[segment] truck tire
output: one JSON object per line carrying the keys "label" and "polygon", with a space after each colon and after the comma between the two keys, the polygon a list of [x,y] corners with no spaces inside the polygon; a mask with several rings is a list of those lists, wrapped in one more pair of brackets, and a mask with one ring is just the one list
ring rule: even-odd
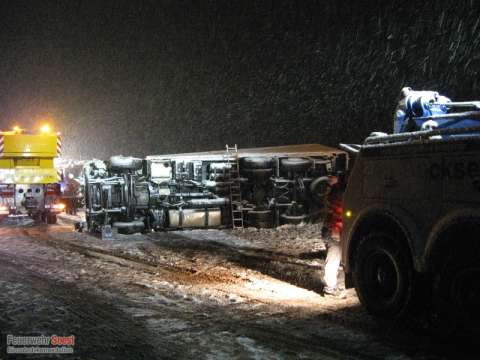
{"label": "truck tire", "polygon": [[309,216],[305,214],[299,215],[293,215],[281,214],[280,217],[283,224],[292,224],[297,225],[305,221],[308,217]]}
{"label": "truck tire", "polygon": [[317,178],[312,181],[309,187],[311,193],[317,202],[323,203],[328,192],[329,188],[329,180],[327,176],[323,176]]}
{"label": "truck tire", "polygon": [[130,222],[114,222],[112,226],[117,229],[120,234],[131,234],[143,231],[145,229],[145,225],[143,221],[134,221]]}
{"label": "truck tire", "polygon": [[480,314],[480,310],[478,305],[480,300],[480,286],[478,281],[480,274],[480,263],[473,263],[467,259],[460,259],[460,261],[468,260],[463,263],[456,259],[450,258],[444,267],[436,285],[435,294],[439,316],[444,327],[452,327],[456,330],[465,329],[479,329]]}
{"label": "truck tire", "polygon": [[243,169],[242,173],[250,179],[254,179],[259,181],[268,179],[273,174],[273,170],[272,168],[262,169],[249,169],[245,168],[247,169]]}
{"label": "truck tire", "polygon": [[408,252],[398,242],[395,236],[384,232],[372,232],[365,237],[358,246],[354,263],[353,277],[357,293],[361,302],[372,315],[382,318],[389,319],[406,314],[412,300],[413,286],[413,269]]}
{"label": "truck tire", "polygon": [[282,170],[292,172],[303,172],[307,170],[312,166],[312,162],[310,159],[302,158],[286,158],[281,160],[280,164]]}
{"label": "truck tire", "polygon": [[142,163],[143,165],[142,159],[131,157],[126,157],[119,155],[117,156],[112,156],[110,159],[110,166],[112,169],[121,170],[138,170],[142,168]]}
{"label": "truck tire", "polygon": [[272,214],[273,214],[271,210],[252,210],[248,212],[247,216],[249,225],[259,228],[268,228],[272,227],[273,222],[272,219]]}
{"label": "truck tire", "polygon": [[241,164],[243,168],[248,169],[270,169],[273,167],[273,163],[271,158],[265,157],[246,157],[241,159]]}
{"label": "truck tire", "polygon": [[[435,293],[436,307],[442,327],[446,327],[454,331],[474,331],[478,332],[480,329],[480,284],[479,280],[480,274],[480,246],[474,243],[476,248],[467,247],[461,251],[458,249],[453,249],[445,261],[435,283]],[[466,239],[461,239],[466,242]]]}

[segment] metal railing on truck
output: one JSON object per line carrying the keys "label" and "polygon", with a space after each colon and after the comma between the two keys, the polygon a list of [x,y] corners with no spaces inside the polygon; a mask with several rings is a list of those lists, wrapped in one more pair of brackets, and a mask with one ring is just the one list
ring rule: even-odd
{"label": "metal railing on truck", "polygon": [[[441,140],[443,141],[448,140],[452,141],[463,140],[470,138],[478,138],[480,134],[480,126],[474,126],[476,127],[456,128],[437,129],[429,130],[425,130],[380,136],[371,136],[366,139],[363,146],[385,144],[393,144],[417,141],[430,141]],[[456,136],[445,138],[440,138],[443,136],[451,136],[453,135],[464,135],[462,136]]]}

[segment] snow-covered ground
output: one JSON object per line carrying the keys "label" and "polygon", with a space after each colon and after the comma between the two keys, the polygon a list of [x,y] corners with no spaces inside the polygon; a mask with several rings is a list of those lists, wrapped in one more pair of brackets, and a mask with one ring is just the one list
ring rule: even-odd
{"label": "snow-covered ground", "polygon": [[110,359],[115,358],[193,358],[216,359],[239,358],[256,359],[325,358],[436,359],[455,355],[456,347],[445,342],[442,346],[436,346],[429,330],[417,324],[378,323],[365,313],[353,291],[349,290],[345,299],[325,297],[321,294],[321,280],[325,251],[316,225],[288,226],[277,229],[215,230],[199,230],[131,235],[116,235],[112,241],[73,231],[70,225],[47,226],[43,225],[18,226],[14,224],[7,224],[0,228],[0,300],[1,358],[5,356],[5,335],[10,334],[44,334],[77,335],[74,358]]}

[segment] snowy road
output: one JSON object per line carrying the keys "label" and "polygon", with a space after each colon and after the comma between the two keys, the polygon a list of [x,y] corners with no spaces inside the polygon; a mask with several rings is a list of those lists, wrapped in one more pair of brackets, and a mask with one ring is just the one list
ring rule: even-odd
{"label": "snowy road", "polygon": [[73,232],[70,226],[38,226],[21,227],[7,226],[0,228],[0,358],[6,358],[5,341],[7,335],[76,335],[74,355],[59,355],[60,358],[131,359],[179,358],[222,359],[228,358],[277,359],[281,358],[332,359],[434,359],[449,355],[449,347],[436,347],[427,331],[398,324],[379,324],[369,317],[360,306],[353,291],[346,299],[333,299],[321,296],[319,275],[323,266],[322,244],[315,236],[317,230],[309,228],[237,232],[210,230],[115,237],[114,241],[104,241],[88,235]]}

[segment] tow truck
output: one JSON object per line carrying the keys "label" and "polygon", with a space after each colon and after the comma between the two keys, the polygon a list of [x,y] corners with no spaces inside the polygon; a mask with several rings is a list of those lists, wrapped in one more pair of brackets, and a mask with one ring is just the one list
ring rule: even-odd
{"label": "tow truck", "polygon": [[57,223],[57,214],[63,211],[65,206],[59,200],[61,190],[60,185],[61,175],[55,167],[54,160],[59,154],[61,150],[61,143],[60,134],[52,132],[49,126],[44,125],[38,133],[27,134],[24,130],[16,126],[10,131],[0,131],[0,218],[11,217],[31,217],[37,220],[41,220],[49,224]]}
{"label": "tow truck", "polygon": [[433,91],[416,91],[405,88],[395,114],[393,134],[374,133],[358,146],[345,146],[356,154],[353,167],[350,172],[344,199],[343,232],[341,237],[346,287],[355,287],[361,302],[371,314],[383,318],[398,318],[421,309],[433,310],[450,324],[460,324],[477,327],[480,319],[480,101],[455,102]]}

